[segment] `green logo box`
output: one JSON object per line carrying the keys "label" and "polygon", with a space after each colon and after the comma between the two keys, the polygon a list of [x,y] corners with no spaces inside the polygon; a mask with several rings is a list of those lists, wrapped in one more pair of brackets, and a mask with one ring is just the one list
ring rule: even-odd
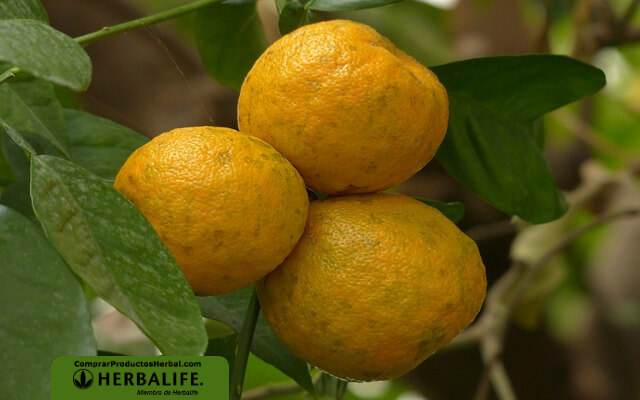
{"label": "green logo box", "polygon": [[99,400],[190,399],[225,400],[229,398],[229,369],[227,361],[221,357],[174,356],[156,357],[112,356],[84,357],[63,356],[55,359],[52,364],[51,400]]}

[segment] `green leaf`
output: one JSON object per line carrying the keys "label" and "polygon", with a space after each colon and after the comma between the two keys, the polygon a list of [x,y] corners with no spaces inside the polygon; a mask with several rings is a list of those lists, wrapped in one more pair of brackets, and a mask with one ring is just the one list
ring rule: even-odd
{"label": "green leaf", "polygon": [[60,154],[70,157],[65,147],[68,143],[67,127],[62,108],[55,95],[52,84],[35,79],[17,80],[0,85],[0,119],[17,131],[30,133],[44,139]]}
{"label": "green leaf", "polygon": [[0,203],[20,213],[31,220],[37,222],[32,206],[30,194],[29,181],[20,181],[7,186],[0,195]]}
{"label": "green leaf", "polygon": [[50,365],[54,358],[65,355],[81,356],[96,355],[89,313],[81,284],[46,239],[39,227],[17,212],[0,205],[0,258],[2,266],[0,270],[0,302],[4,305],[0,314],[0,336],[2,340],[2,350],[0,354],[0,386],[3,392],[2,399],[44,399],[50,397]]}
{"label": "green leaf", "polygon": [[255,0],[235,3],[229,3],[215,4],[204,8],[197,12],[194,23],[194,29],[198,49],[206,71],[210,75],[218,82],[235,90],[239,90],[245,77],[255,61],[267,47],[267,43],[259,17],[256,11]]}
{"label": "green leaf", "polygon": [[444,215],[454,223],[458,223],[464,215],[465,209],[463,204],[459,202],[445,202],[430,200],[415,197],[413,198],[421,202],[437,209]]}
{"label": "green leaf", "polygon": [[198,355],[204,352],[207,340],[200,312],[195,297],[182,272],[151,226],[133,204],[121,195],[107,182],[87,170],[61,158],[45,155],[33,157],[31,163],[31,194],[35,213],[49,239],[74,271],[100,296],[134,321],[166,355]]}
{"label": "green leaf", "polygon": [[18,147],[20,147],[27,155],[32,156],[37,154],[35,150],[25,138],[19,133],[10,126],[5,123],[0,119],[0,125],[4,130],[4,131]]}
{"label": "green leaf", "polygon": [[451,113],[448,132],[437,154],[438,160],[452,175],[480,196],[501,210],[533,223],[540,223],[550,221],[559,217],[566,211],[566,203],[557,188],[542,153],[527,129],[499,115],[482,104],[450,92],[449,98]]}
{"label": "green leaf", "polygon": [[3,126],[0,124],[0,134],[2,141],[2,147],[4,158],[11,169],[17,181],[28,181],[29,179],[30,169],[29,160],[25,154],[24,150],[14,142],[8,134],[4,130]]}
{"label": "green leaf", "polygon": [[82,109],[82,107],[78,93],[68,88],[58,85],[54,85],[54,89],[56,97],[60,103],[63,108],[70,109]]}
{"label": "green leaf", "polygon": [[284,35],[291,32],[301,26],[315,22],[319,20],[318,16],[313,11],[306,8],[300,3],[296,1],[286,4],[281,11],[279,17],[278,24],[280,32]]}
{"label": "green leaf", "polygon": [[[274,366],[293,379],[302,387],[313,394],[314,390],[307,364],[292,354],[273,332],[261,315],[258,320],[255,331],[251,350],[257,357]],[[224,322],[237,332],[241,329],[253,288],[250,286],[225,295],[203,297],[199,298],[203,316],[215,320]]]}
{"label": "green leaf", "polygon": [[275,0],[275,3],[278,14],[280,14],[285,7],[290,3],[299,1],[297,0]]}
{"label": "green leaf", "polygon": [[320,11],[348,11],[379,7],[389,5],[405,1],[403,0],[314,0],[310,0],[309,8]]}
{"label": "green leaf", "polygon": [[70,152],[73,160],[84,167],[103,178],[113,180],[124,163],[131,153],[148,141],[145,137],[130,129],[111,121],[82,111],[72,110],[65,110],[64,113],[67,121],[70,145]]}
{"label": "green leaf", "polygon": [[500,115],[517,122],[528,123],[551,111],[597,92],[605,85],[606,81],[602,71],[592,66],[568,57],[553,55],[528,55],[481,58],[456,62],[432,68],[449,93],[453,93],[470,98],[484,105]]}
{"label": "green leaf", "polygon": [[32,19],[47,23],[48,21],[48,17],[44,8],[38,0],[0,0],[0,19]]}
{"label": "green leaf", "polygon": [[0,20],[0,61],[6,61],[39,78],[79,91],[86,89],[89,85],[91,78],[92,67],[90,58],[81,46],[68,36],[39,21],[24,19],[14,19],[12,20]]}
{"label": "green leaf", "polygon": [[564,56],[532,55],[473,59],[432,68],[447,89],[450,99],[450,119],[448,133],[436,156],[449,172],[487,201],[505,212],[517,215],[530,222],[541,223],[556,219],[564,213],[566,205],[555,184],[540,150],[543,140],[541,117],[548,112],[596,92],[606,83],[603,73],[596,68]]}
{"label": "green leaf", "polygon": [[529,135],[540,149],[543,149],[545,144],[545,139],[544,118],[540,117],[529,124],[524,126],[529,130]]}
{"label": "green leaf", "polygon": [[[9,164],[4,155],[3,149],[2,140],[0,140],[0,188],[8,185],[15,181],[15,176]],[[2,135],[0,131],[0,139]]]}

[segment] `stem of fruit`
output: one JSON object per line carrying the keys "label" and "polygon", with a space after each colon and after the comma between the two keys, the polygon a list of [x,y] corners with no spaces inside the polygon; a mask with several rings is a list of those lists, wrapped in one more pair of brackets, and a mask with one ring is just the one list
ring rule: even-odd
{"label": "stem of fruit", "polygon": [[197,10],[206,6],[221,2],[223,0],[201,0],[188,4],[151,15],[109,27],[104,27],[98,31],[74,38],[81,46],[86,46],[104,38],[113,36],[137,29],[146,27],[163,21],[181,16]]}
{"label": "stem of fruit", "polygon": [[247,361],[260,309],[260,306],[255,288],[251,296],[241,331],[239,333],[234,362],[230,376],[230,400],[241,400]]}

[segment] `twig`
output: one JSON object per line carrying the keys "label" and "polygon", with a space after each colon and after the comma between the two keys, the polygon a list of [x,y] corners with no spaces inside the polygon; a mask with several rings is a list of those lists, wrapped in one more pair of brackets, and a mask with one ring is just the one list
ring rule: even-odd
{"label": "twig", "polygon": [[235,357],[230,375],[230,400],[240,400],[242,396],[242,391],[248,357],[258,317],[260,310],[260,306],[255,288],[254,287],[248,306],[244,321],[238,337],[238,343],[236,349]]}
{"label": "twig", "polygon": [[[547,263],[581,236],[599,226],[618,219],[640,214],[640,208],[633,208],[613,212],[601,215],[586,225],[571,232],[550,249],[537,260],[529,265],[517,262],[492,286],[487,295],[485,309],[477,322],[466,332],[462,334],[462,343],[475,341],[479,338],[485,369],[484,374],[489,374],[499,400],[515,400],[516,396],[501,359],[503,344],[509,318],[539,272]],[[482,388],[483,383],[481,379],[475,398],[483,399],[487,389]]]}
{"label": "twig", "polygon": [[514,232],[517,228],[511,222],[511,220],[503,220],[487,224],[474,226],[468,229],[465,234],[475,241],[480,241],[484,240],[491,239],[502,236],[507,235]]}
{"label": "twig", "polygon": [[10,79],[16,76],[16,74],[21,70],[18,68],[14,67],[0,74],[0,84],[1,84]]}
{"label": "twig", "polygon": [[294,383],[286,383],[284,384],[277,384],[269,385],[250,390],[245,392],[242,397],[243,400],[258,400],[267,398],[272,396],[288,394],[299,392],[303,390],[300,386]]}
{"label": "twig", "polygon": [[612,46],[626,44],[636,43],[640,41],[640,30],[636,29],[627,29],[624,33],[615,40],[610,41],[607,45]]}
{"label": "twig", "polygon": [[472,400],[487,400],[489,396],[490,387],[491,381],[491,366],[485,366],[480,377],[475,393]]}
{"label": "twig", "polygon": [[[201,0],[154,14],[129,21],[109,27],[104,27],[97,31],[74,38],[77,43],[83,46],[87,46],[99,40],[156,24],[171,19],[188,14],[204,7],[221,2],[222,0]],[[18,67],[14,67],[0,75],[0,84],[7,80],[12,78],[23,70]]]}
{"label": "twig", "polygon": [[516,400],[516,395],[503,363],[501,360],[496,360],[491,369],[491,380],[495,389],[497,397],[502,400]]}
{"label": "twig", "polygon": [[546,53],[550,52],[549,36],[549,32],[551,27],[551,20],[550,13],[549,0],[544,0],[546,1],[542,1],[544,9],[544,14],[543,23],[541,28],[534,42],[534,51],[540,53]]}
{"label": "twig", "polygon": [[623,15],[620,21],[620,25],[626,29],[629,25],[635,14],[637,10],[640,5],[640,0],[632,0]]}
{"label": "twig", "polygon": [[632,208],[630,209],[620,210],[601,215],[589,223],[575,230],[567,235],[535,262],[531,264],[527,270],[523,274],[520,285],[516,288],[511,301],[514,307],[520,301],[526,290],[541,268],[545,266],[551,259],[570,245],[581,236],[590,231],[602,225],[621,218],[635,216],[640,214],[640,208]]}
{"label": "twig", "polygon": [[104,27],[97,31],[78,37],[74,38],[75,41],[84,46],[94,43],[95,41],[145,27],[190,13],[206,6],[221,2],[223,0],[200,0],[151,15],[108,27]]}

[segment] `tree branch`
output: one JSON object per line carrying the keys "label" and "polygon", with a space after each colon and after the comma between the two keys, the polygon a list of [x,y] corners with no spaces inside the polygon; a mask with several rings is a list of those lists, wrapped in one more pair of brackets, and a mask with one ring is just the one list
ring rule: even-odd
{"label": "tree branch", "polygon": [[518,303],[542,267],[543,267],[554,257],[570,245],[581,236],[594,229],[602,225],[621,218],[632,217],[640,214],[640,208],[631,208],[603,214],[584,226],[575,230],[567,235],[528,268],[524,273],[521,280],[521,284],[516,288],[512,298],[511,297],[512,309]]}
{"label": "tree branch", "polygon": [[602,225],[621,218],[640,215],[640,207],[615,211],[601,215],[589,223],[569,233],[544,254],[536,261],[528,265],[516,261],[509,270],[496,281],[487,294],[484,311],[476,323],[456,338],[447,348],[453,348],[479,342],[485,368],[474,399],[486,399],[488,395],[488,386],[485,381],[490,379],[500,400],[516,400],[516,396],[501,358],[509,318],[540,271],[549,261],[573,243],[577,239],[586,233]]}

